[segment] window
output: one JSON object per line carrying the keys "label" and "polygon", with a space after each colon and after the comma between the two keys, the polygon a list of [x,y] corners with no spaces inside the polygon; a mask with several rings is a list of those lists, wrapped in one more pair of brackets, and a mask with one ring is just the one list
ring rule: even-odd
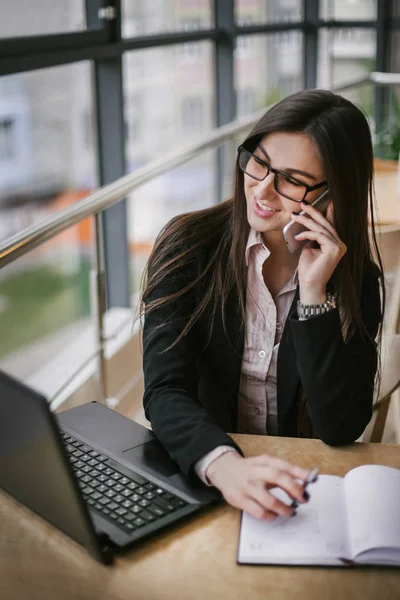
{"label": "window", "polygon": [[[392,32],[391,43],[391,71],[396,73],[400,73],[400,30]],[[399,9],[400,12],[400,6]]]}
{"label": "window", "polygon": [[393,18],[397,18],[397,20],[400,16],[400,0],[392,0],[391,4],[390,2],[391,16]]}
{"label": "window", "polygon": [[124,38],[132,37],[140,35],[145,35],[192,30],[191,24],[196,24],[195,29],[207,29],[212,27],[213,19],[212,0],[194,0],[190,2],[184,2],[181,0],[160,0],[142,1],[122,0],[121,4],[122,16],[122,34]]}
{"label": "window", "polygon": [[[65,66],[31,71],[1,78],[1,104],[13,106],[14,115],[0,117],[0,240],[2,241],[80,200],[97,184],[95,152],[93,147],[91,69],[88,61]],[[1,270],[0,287],[1,304],[0,311],[0,357],[2,366],[7,370],[27,377],[64,347],[67,340],[71,340],[82,327],[89,326],[90,305],[89,290],[90,256],[92,252],[91,222],[82,221]]]}
{"label": "window", "polygon": [[[180,53],[183,58],[191,60],[200,58],[202,46],[201,42],[188,42],[180,45]],[[182,27],[184,31],[195,31],[200,29],[201,25],[200,20],[196,19],[192,19],[185,22]]]}
{"label": "window", "polygon": [[126,109],[127,117],[127,134],[129,141],[137,143],[140,138],[141,134],[141,125],[142,113],[141,96],[138,94],[132,94],[127,100],[127,105]]}
{"label": "window", "polygon": [[182,124],[183,130],[186,134],[201,133],[203,129],[204,123],[203,107],[203,103],[201,98],[185,98],[182,103]]}
{"label": "window", "polygon": [[13,118],[0,118],[0,161],[7,161],[13,159],[15,152],[15,139],[14,141],[15,133],[15,124]]}
{"label": "window", "polygon": [[84,110],[82,117],[83,121],[82,126],[83,142],[85,149],[91,150],[93,147],[93,120],[92,115],[90,110]]}
{"label": "window", "polygon": [[255,90],[251,89],[241,89],[243,90],[238,90],[237,95],[237,105],[236,107],[237,117],[242,117],[250,114],[255,111]]}
{"label": "window", "polygon": [[[39,2],[33,2],[30,0],[12,0],[12,2],[4,2],[2,6],[0,24],[0,38],[4,38],[74,32],[85,30],[87,26],[85,14],[85,0],[42,0]],[[98,25],[101,26],[100,20]]]}
{"label": "window", "polygon": [[299,21],[302,17],[302,0],[239,0],[235,0],[235,8],[236,20],[238,23],[246,21],[250,18],[253,23],[277,23]]}
{"label": "window", "polygon": [[[202,47],[199,59],[190,64],[182,60],[183,44],[130,52],[123,56],[125,111],[129,134],[126,140],[127,170],[131,172],[173,149],[177,149],[191,138],[207,132],[213,127],[212,116],[214,112],[212,42],[197,42]],[[132,291],[137,292],[142,273],[156,236],[160,230],[172,217],[184,212],[204,208],[215,202],[215,151],[207,151],[189,162],[148,182],[129,195],[128,210],[128,232],[131,257]]]}
{"label": "window", "polygon": [[[302,36],[299,32],[291,31],[284,39],[280,34],[252,35],[253,50],[251,56],[235,55],[235,84],[238,104],[237,109],[238,115],[247,114],[241,111],[249,111],[251,101],[251,112],[267,106],[277,101],[285,95],[292,93],[302,88]],[[280,85],[284,81],[284,88]]]}
{"label": "window", "polygon": [[346,20],[375,20],[377,15],[377,0],[320,0],[320,15],[321,19]]}
{"label": "window", "polygon": [[[235,56],[240,58],[248,56],[251,56],[253,49],[254,43],[253,45],[254,38],[253,40],[253,35],[241,35],[236,38],[235,47]],[[248,26],[252,24],[252,20],[246,20],[242,21],[238,21],[238,26]]]}
{"label": "window", "polygon": [[[319,33],[319,41],[317,86],[324,88],[333,88],[362,79],[375,69],[376,41],[375,30],[355,28],[343,28],[338,31],[333,29],[322,29]],[[373,86],[360,86],[342,93],[350,100],[361,106],[371,118],[373,114]]]}

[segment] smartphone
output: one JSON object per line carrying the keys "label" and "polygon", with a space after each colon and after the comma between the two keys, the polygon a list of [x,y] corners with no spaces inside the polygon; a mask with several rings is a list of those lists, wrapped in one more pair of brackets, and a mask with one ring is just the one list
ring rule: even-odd
{"label": "smartphone", "polygon": [[[297,240],[294,236],[308,229],[305,226],[295,221],[291,220],[283,229],[283,235],[289,252],[293,254],[301,250],[308,240]],[[328,193],[330,188],[327,188],[311,205],[319,210],[322,214],[325,211],[330,201]],[[305,214],[305,211],[301,211],[300,215]]]}

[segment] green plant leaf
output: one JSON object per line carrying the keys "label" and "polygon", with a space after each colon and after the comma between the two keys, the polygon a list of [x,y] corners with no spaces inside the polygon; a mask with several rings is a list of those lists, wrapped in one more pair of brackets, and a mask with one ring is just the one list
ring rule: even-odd
{"label": "green plant leaf", "polygon": [[394,90],[392,90],[391,97],[390,115],[385,121],[380,129],[375,132],[374,141],[374,153],[376,157],[387,159],[398,160],[400,152],[400,102],[399,98]]}
{"label": "green plant leaf", "polygon": [[395,91],[393,91],[392,94],[392,108],[394,115],[395,118],[399,128],[400,126],[400,100]]}

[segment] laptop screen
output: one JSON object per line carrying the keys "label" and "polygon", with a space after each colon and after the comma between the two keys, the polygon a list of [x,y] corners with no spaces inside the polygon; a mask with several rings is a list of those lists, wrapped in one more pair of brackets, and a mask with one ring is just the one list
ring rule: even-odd
{"label": "laptop screen", "polygon": [[17,500],[31,509],[89,549],[101,561],[101,554],[91,521],[79,493],[67,458],[64,454],[63,448],[55,422],[44,397],[0,371],[0,487]]}

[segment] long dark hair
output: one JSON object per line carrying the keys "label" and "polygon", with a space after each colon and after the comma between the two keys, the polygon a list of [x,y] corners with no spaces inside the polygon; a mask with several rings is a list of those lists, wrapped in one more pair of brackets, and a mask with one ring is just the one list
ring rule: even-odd
{"label": "long dark hair", "polygon": [[[369,338],[361,316],[360,295],[363,270],[368,263],[378,263],[384,303],[383,268],[375,233],[374,217],[373,154],[370,129],[364,114],[352,103],[341,96],[325,90],[306,90],[288,96],[275,105],[260,119],[242,145],[251,152],[264,136],[273,132],[305,132],[314,142],[320,153],[334,208],[335,226],[339,236],[348,248],[335,270],[333,281],[341,317],[342,333],[346,341],[356,328]],[[204,283],[204,294],[196,309],[175,343],[190,329],[207,308],[214,318],[218,306],[222,306],[222,317],[225,330],[225,315],[227,301],[233,290],[237,293],[243,325],[245,320],[246,269],[245,250],[250,228],[248,223],[244,190],[244,176],[236,160],[235,186],[232,198],[214,207],[178,216],[168,223],[158,236],[148,263],[142,297],[142,315],[178,299],[200,283]],[[152,298],[154,292],[164,277],[178,276],[182,268],[192,261],[199,247],[214,241],[214,252],[210,255],[205,270],[191,281],[185,281],[181,289],[161,298]],[[370,218],[371,237],[368,230],[368,214]]]}

